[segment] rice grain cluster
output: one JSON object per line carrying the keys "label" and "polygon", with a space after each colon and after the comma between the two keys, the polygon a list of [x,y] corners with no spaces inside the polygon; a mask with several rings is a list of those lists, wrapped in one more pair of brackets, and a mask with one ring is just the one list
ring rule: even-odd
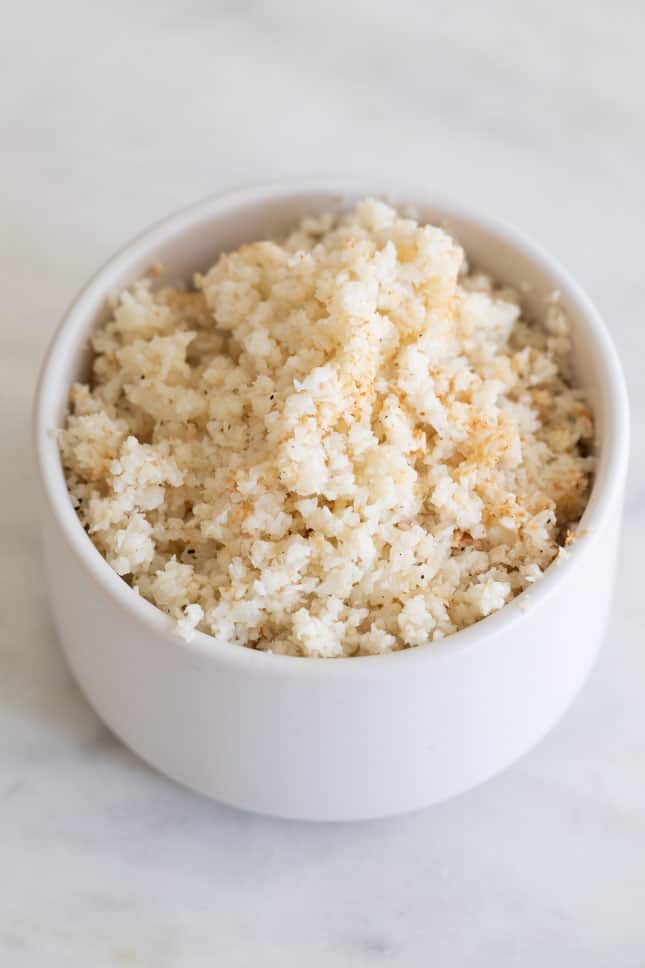
{"label": "rice grain cluster", "polygon": [[222,643],[302,656],[340,657],[388,652],[439,639],[496,611],[543,575],[585,507],[592,473],[592,414],[581,393],[571,386],[569,323],[557,300],[546,307],[543,321],[523,318],[519,296],[468,268],[461,248],[446,231],[402,216],[382,202],[367,199],[345,214],[305,219],[284,241],[258,241],[221,256],[207,274],[195,276],[194,289],[156,288],[145,279],[115,301],[112,319],[94,335],[92,384],[72,388],[70,415],[59,440],[70,493],[91,540],[116,572],[173,619],[186,639],[198,628]]}

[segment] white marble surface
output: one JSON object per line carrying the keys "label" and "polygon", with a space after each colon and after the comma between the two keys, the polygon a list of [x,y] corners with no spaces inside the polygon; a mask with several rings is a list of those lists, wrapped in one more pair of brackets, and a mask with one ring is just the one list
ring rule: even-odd
{"label": "white marble surface", "polygon": [[[60,3],[20,3],[3,8],[0,56],[5,72],[0,88],[2,325],[0,330],[2,479],[0,742],[0,964],[8,968],[140,966],[371,966],[642,968],[645,958],[645,651],[641,557],[645,536],[645,352],[643,239],[645,146],[644,8],[639,1],[601,4],[574,2],[443,4],[328,2],[319,6],[294,2]],[[606,646],[591,680],[568,716],[538,748],[508,773],[452,803],[403,818],[361,825],[313,826],[258,819],[202,800],[147,770],[106,732],[71,682],[54,636],[43,589],[29,439],[29,405],[37,367],[51,329],[80,283],[118,244],[159,215],[221,187],[287,175],[323,172],[409,173],[468,203],[513,220],[553,249],[578,276],[605,313],[626,366],[633,408],[634,444],[618,590]]]}

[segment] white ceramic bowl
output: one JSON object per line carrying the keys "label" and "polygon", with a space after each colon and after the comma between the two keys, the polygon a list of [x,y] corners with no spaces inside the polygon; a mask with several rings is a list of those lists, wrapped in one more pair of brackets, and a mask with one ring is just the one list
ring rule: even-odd
{"label": "white ceramic bowl", "polygon": [[[353,819],[395,814],[451,797],[499,772],[535,744],[560,717],[587,677],[604,634],[611,596],[628,454],[628,411],[624,382],[614,348],[596,309],[561,266],[514,229],[437,202],[431,194],[349,181],[301,182],[241,191],[205,200],[159,223],[124,248],[97,273],[69,309],[47,352],[36,399],[36,450],[42,488],[44,547],[53,614],[67,658],[81,689],[106,724],[143,759],[175,779],[220,801],[268,814],[307,819]],[[208,267],[220,251],[286,230],[301,214],[324,210],[366,194],[385,195],[396,202],[414,205],[422,219],[444,224],[461,240],[473,263],[510,284],[530,283],[529,306],[542,313],[546,296],[557,288],[573,324],[577,379],[587,391],[595,413],[599,460],[593,491],[581,527],[590,531],[573,546],[569,560],[552,566],[536,586],[496,614],[440,642],[389,655],[332,660],[277,656],[217,643],[201,632],[189,645],[175,636],[168,617],[134,593],[107,565],[81,527],[68,496],[53,431],[64,419],[70,383],[88,371],[87,336],[107,316],[106,297],[136,280],[155,260],[163,263],[171,277],[189,278],[194,270]]]}

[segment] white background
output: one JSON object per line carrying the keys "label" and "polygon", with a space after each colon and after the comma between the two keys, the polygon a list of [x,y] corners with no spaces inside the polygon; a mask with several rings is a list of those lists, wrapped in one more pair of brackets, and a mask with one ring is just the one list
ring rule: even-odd
{"label": "white background", "polygon": [[[644,234],[645,210],[645,7],[627,2],[364,3],[145,2],[74,2],[3,4],[0,38],[0,139],[1,404],[0,747],[0,964],[8,968],[136,966],[397,966],[641,968],[645,963],[645,652],[642,548],[645,544]],[[514,222],[554,251],[577,276],[604,312],[626,367],[633,411],[634,443],[617,597],[600,664],[573,709],[540,747],[500,778],[453,802],[400,819],[358,825],[316,826],[258,819],[202,800],[149,771],[107,734],[70,680],[51,626],[43,585],[29,435],[29,406],[38,365],[51,331],[80,284],[123,241],[163,214],[212,191],[289,174],[358,173],[424,179],[439,192]]]}

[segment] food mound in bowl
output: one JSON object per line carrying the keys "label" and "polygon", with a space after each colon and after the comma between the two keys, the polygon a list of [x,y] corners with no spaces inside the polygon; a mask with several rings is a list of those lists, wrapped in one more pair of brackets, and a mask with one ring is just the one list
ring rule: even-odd
{"label": "food mound in bowl", "polygon": [[592,471],[592,415],[582,393],[571,386],[569,323],[557,300],[546,306],[543,321],[524,318],[518,294],[469,269],[460,245],[442,229],[404,217],[383,202],[367,199],[346,214],[305,218],[285,240],[254,242],[220,257],[189,291],[156,287],[145,279],[120,296],[110,321],[93,335],[92,384],[72,387],[71,412],[59,440],[69,488],[83,526],[105,559],[135,590],[176,620],[178,631],[188,640],[197,628],[222,643],[299,656],[337,657],[385,653],[440,639],[489,615],[537,580],[556,557],[586,504]]}

